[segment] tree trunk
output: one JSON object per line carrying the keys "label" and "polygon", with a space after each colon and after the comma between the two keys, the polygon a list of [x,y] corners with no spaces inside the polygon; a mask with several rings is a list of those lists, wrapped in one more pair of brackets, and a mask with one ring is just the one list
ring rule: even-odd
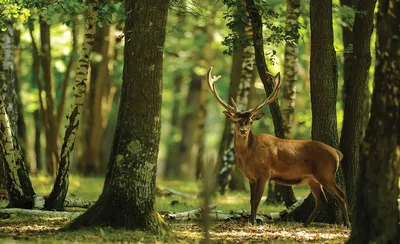
{"label": "tree trunk", "polygon": [[1,33],[0,44],[0,86],[1,90],[0,97],[0,143],[1,160],[4,165],[8,193],[10,201],[10,206],[22,208],[30,208],[32,205],[34,193],[28,174],[20,146],[14,132],[17,128],[18,115],[16,98],[14,72],[13,53],[13,28],[12,23],[7,23],[7,30]]}
{"label": "tree trunk", "polygon": [[99,60],[91,60],[91,67],[90,83],[89,87],[88,96],[85,102],[83,121],[83,132],[82,155],[79,166],[79,171],[85,175],[95,175],[99,173],[101,154],[101,148],[103,139],[104,121],[108,121],[108,112],[105,111],[105,107],[102,106],[110,93],[111,85],[111,78],[109,73],[110,49],[110,24],[105,23],[102,28],[96,31],[96,41],[94,44],[93,51],[102,58]]}
{"label": "tree trunk", "polygon": [[[180,95],[176,95],[174,98],[172,108],[171,125],[170,134],[167,139],[168,141],[168,150],[166,159],[165,164],[164,177],[167,179],[171,179],[176,171],[177,171],[175,162],[177,162],[179,156],[178,151],[179,146],[178,133],[180,122],[181,121],[180,110],[182,100]],[[174,84],[174,94],[182,94],[182,87],[184,79],[180,73],[181,72],[177,72],[177,76],[173,78]]]}
{"label": "tree trunk", "polygon": [[68,87],[71,79],[72,71],[76,69],[76,67],[79,55],[78,52],[78,38],[77,17],[73,16],[71,32],[72,36],[72,48],[70,54],[69,60],[64,75],[64,79],[62,84],[61,97],[57,109],[56,128],[57,138],[60,133],[60,129],[64,115],[65,105],[67,94]]}
{"label": "tree trunk", "polygon": [[121,228],[146,230],[154,232],[160,232],[164,231],[163,221],[156,211],[154,195],[158,152],[160,138],[162,89],[162,61],[163,53],[160,47],[164,46],[167,16],[169,1],[162,0],[138,1],[125,1],[125,8],[127,16],[125,29],[124,70],[121,99],[118,117],[117,128],[115,133],[112,152],[103,192],[99,199],[92,208],[71,223],[69,228],[76,228],[84,226],[99,226],[108,225]]}
{"label": "tree trunk", "polygon": [[[165,160],[164,175],[164,179],[172,179],[178,170],[176,163],[180,156],[178,152],[179,147],[179,143],[181,139],[180,135],[182,134],[181,127],[182,129],[181,107],[182,101],[182,88],[185,79],[182,74],[182,70],[178,69],[173,79],[174,87],[174,95],[172,107],[171,124],[170,132],[167,141],[168,148],[167,149],[167,155]],[[178,18],[177,24],[178,23],[185,23],[186,13],[179,11],[175,14]],[[175,27],[180,38],[184,38],[184,31],[181,24],[180,24]],[[186,2],[182,1],[180,4],[184,10]],[[178,56],[177,58],[182,58]]]}
{"label": "tree trunk", "polygon": [[397,243],[400,238],[398,204],[397,200],[399,193],[400,151],[400,78],[400,43],[399,39],[400,33],[399,27],[400,23],[400,2],[392,0],[379,0],[379,7],[376,22],[377,26],[376,43],[376,62],[374,80],[374,89],[371,108],[371,115],[364,140],[361,146],[360,155],[360,167],[353,217],[353,227],[349,243]]}
{"label": "tree trunk", "polygon": [[94,37],[97,23],[98,7],[99,6],[97,1],[93,0],[88,2],[88,8],[86,20],[84,38],[82,46],[82,56],[79,60],[75,79],[74,92],[71,108],[68,117],[68,125],[66,129],[60,157],[59,165],[55,182],[52,190],[45,204],[45,208],[48,210],[62,210],[64,201],[68,190],[69,170],[72,150],[73,152],[77,131],[79,126],[84,100],[86,89],[86,85],[90,60],[90,56],[94,41]]}
{"label": "tree trunk", "polygon": [[284,59],[284,72],[282,84],[282,98],[281,103],[283,120],[284,124],[284,130],[285,138],[291,138],[293,122],[294,122],[294,110],[296,95],[296,85],[298,70],[298,59],[299,51],[298,47],[299,25],[298,19],[300,15],[300,0],[287,0],[286,21],[286,35],[290,35],[294,37],[292,42],[286,42],[285,46]]}
{"label": "tree trunk", "polygon": [[[233,147],[233,129],[231,120],[224,116],[225,118],[225,124],[219,150],[218,159],[218,171],[217,173],[219,190],[221,194],[225,194],[226,186],[231,182],[231,174],[230,172],[234,169],[230,168],[235,165],[235,153],[233,149],[228,151],[226,150]],[[236,98],[239,87],[242,69],[244,53],[244,49],[235,50],[232,54],[232,60],[230,80],[229,90],[228,94],[228,98]],[[232,100],[228,99],[229,104],[232,105],[231,101]]]}
{"label": "tree trunk", "polygon": [[[27,138],[25,122],[24,117],[24,109],[21,98],[21,82],[19,78],[21,71],[21,53],[20,44],[21,32],[19,29],[15,29],[14,32],[14,61],[13,59],[14,66],[15,88],[16,96],[17,110],[18,116],[16,133],[19,144],[21,146],[22,154],[23,158],[26,158],[26,146]],[[31,166],[27,163],[27,167]]]}
{"label": "tree trunk", "polygon": [[[246,0],[246,8],[247,12],[250,17],[252,27],[253,35],[253,42],[255,53],[255,58],[257,69],[265,90],[266,94],[271,94],[274,88],[274,83],[272,78],[268,74],[268,69],[266,64],[263,40],[263,25],[261,16],[258,11],[258,7],[255,5],[254,0]],[[275,133],[275,137],[276,136],[280,138],[285,138],[284,129],[284,123],[282,115],[278,103],[278,99],[275,99],[275,101],[269,105],[269,106],[273,121]],[[281,189],[286,189],[283,191],[289,191],[283,194],[286,196],[294,196],[292,188],[288,186],[285,186]],[[290,201],[295,202],[295,199],[288,199],[288,203]]]}
{"label": "tree trunk", "polygon": [[[310,88],[312,108],[312,139],[322,142],[335,148],[339,147],[338,140],[336,110],[337,88],[338,83],[336,54],[334,49],[333,42],[332,9],[332,2],[322,2],[318,0],[311,0],[310,5],[311,39],[310,84]],[[340,223],[342,220],[340,212],[336,201],[329,195],[328,202],[315,220],[318,221],[332,223]],[[305,221],[314,208],[315,203],[314,198],[310,193],[302,205],[293,212],[293,218],[297,221]],[[336,174],[336,181],[343,190],[344,183],[343,175],[340,174],[341,167]]]}
{"label": "tree trunk", "polygon": [[[34,112],[35,128],[35,151],[36,167],[39,172],[45,170],[45,166],[42,160],[42,154],[41,139],[40,141],[41,134],[45,121],[47,121],[45,112],[44,107],[44,103],[41,95],[43,90],[42,85],[40,79],[40,60],[39,51],[34,38],[33,31],[33,26],[29,26],[29,31],[31,39],[32,51],[32,87],[37,88],[38,92],[39,100],[39,108]],[[45,129],[46,131],[46,126]]]}
{"label": "tree trunk", "polygon": [[[250,91],[252,80],[255,79],[254,72],[255,67],[254,60],[254,49],[252,45],[243,49],[242,56],[240,56],[240,65],[237,69],[239,74],[235,74],[234,69],[236,69],[235,65],[232,65],[231,83],[235,84],[235,79],[239,80],[239,84],[235,100],[237,107],[238,111],[244,111],[249,108]],[[230,129],[228,138],[229,140],[227,146],[224,150],[222,158],[222,162],[221,169],[219,173],[219,182],[220,190],[221,194],[224,194],[226,186],[230,183],[232,171],[234,170],[236,162],[236,158],[233,139],[234,133],[233,123],[230,123]],[[247,29],[246,31],[248,34],[252,31]]]}
{"label": "tree trunk", "polygon": [[56,172],[57,164],[59,157],[58,153],[57,138],[58,134],[56,130],[57,128],[57,123],[56,118],[54,112],[54,82],[51,62],[52,58],[51,56],[50,33],[50,27],[41,17],[40,24],[40,53],[41,57],[40,59],[41,63],[44,86],[46,106],[44,113],[46,113],[45,117],[47,120],[42,122],[45,128],[46,142],[46,155],[47,163],[46,161],[47,170],[50,175],[54,176]]}
{"label": "tree trunk", "polygon": [[173,169],[169,169],[171,173],[171,177],[174,179],[179,179],[184,177],[189,178],[193,178],[192,154],[192,148],[195,143],[195,134],[197,123],[197,115],[198,106],[200,99],[201,88],[202,78],[193,72],[192,72],[191,76],[191,80],[189,85],[189,89],[187,97],[186,102],[185,114],[182,121],[182,133],[181,140],[178,146],[178,155],[180,155],[174,166],[170,165],[169,167],[173,167]]}
{"label": "tree trunk", "polygon": [[344,65],[347,70],[349,76],[345,77],[344,83],[346,98],[345,100],[343,125],[341,134],[340,147],[341,151],[344,155],[342,162],[344,177],[346,185],[347,200],[351,209],[354,205],[354,199],[356,195],[355,191],[358,174],[360,145],[362,138],[363,122],[365,114],[364,113],[365,88],[368,84],[369,74],[369,70],[371,63],[370,45],[373,28],[374,10],[376,4],[376,0],[370,0],[366,1],[360,1],[356,10],[355,21],[353,27],[353,36],[357,36],[357,43],[353,43],[353,53],[351,56],[358,62],[353,62]]}
{"label": "tree trunk", "polygon": [[[196,143],[198,148],[196,159],[196,169],[195,176],[197,181],[200,177],[204,164],[205,138],[205,126],[207,113],[207,109],[209,89],[206,80],[205,76],[203,76],[202,79],[200,95],[199,106],[197,114],[197,127],[196,131],[197,135],[197,139]],[[212,63],[213,59],[213,50],[211,46],[214,39],[215,23],[215,16],[216,10],[214,9],[210,15],[208,22],[205,29],[207,36],[207,40],[204,46],[203,51],[203,60],[207,63]],[[205,67],[206,71],[209,67]]]}
{"label": "tree trunk", "polygon": [[[282,84],[282,98],[281,103],[284,128],[284,138],[292,138],[292,128],[294,121],[294,110],[296,95],[296,85],[298,69],[298,58],[299,48],[298,50],[299,24],[298,19],[300,15],[300,0],[287,0],[286,3],[287,6],[286,11],[286,35],[294,37],[292,41],[285,44],[284,61],[284,72]],[[296,202],[296,199],[292,190],[287,190],[288,187],[280,185],[276,183],[269,183],[268,192],[267,203],[276,203],[285,202],[287,208]]]}

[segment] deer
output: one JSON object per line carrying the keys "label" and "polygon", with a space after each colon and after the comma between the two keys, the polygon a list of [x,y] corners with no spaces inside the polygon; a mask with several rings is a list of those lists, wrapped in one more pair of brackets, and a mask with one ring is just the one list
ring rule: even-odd
{"label": "deer", "polygon": [[231,98],[231,105],[223,101],[218,94],[215,86],[216,82],[221,76],[211,76],[212,66],[207,73],[207,81],[209,89],[219,103],[227,110],[222,113],[234,123],[234,145],[238,168],[248,180],[250,187],[250,201],[251,211],[250,220],[251,224],[255,225],[257,210],[267,182],[271,180],[279,184],[289,186],[294,186],[308,184],[316,203],[312,212],[304,223],[305,227],[309,225],[321,211],[327,200],[324,190],[325,189],[337,200],[341,209],[345,226],[350,226],[347,208],[345,201],[346,197],[344,192],[339,188],[335,181],[335,175],[343,155],[340,151],[328,145],[318,141],[312,140],[297,140],[283,139],[267,134],[256,134],[252,133],[251,128],[253,122],[261,119],[266,113],[257,113],[276,99],[280,86],[281,82],[279,73],[275,76],[268,72],[275,84],[273,91],[270,96],[254,107],[246,111],[238,111],[235,101]]}

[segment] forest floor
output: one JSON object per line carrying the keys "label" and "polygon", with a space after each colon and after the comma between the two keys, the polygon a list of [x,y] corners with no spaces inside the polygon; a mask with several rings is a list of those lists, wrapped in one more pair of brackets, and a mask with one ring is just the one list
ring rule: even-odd
{"label": "forest floor", "polygon": [[[108,228],[88,228],[75,231],[63,231],[62,228],[71,220],[64,217],[51,217],[25,216],[23,217],[14,217],[7,219],[0,219],[0,243],[115,243],[199,243],[203,238],[203,234],[201,224],[195,221],[167,221],[172,231],[168,236],[153,236],[143,232]],[[211,240],[215,243],[345,243],[350,234],[350,230],[341,226],[315,223],[306,228],[301,223],[283,222],[261,224],[253,226],[246,221],[231,220],[229,221],[216,221],[212,223],[210,230]],[[70,183],[70,193],[85,200],[96,200],[102,191],[103,178],[84,178],[72,176]],[[202,205],[198,198],[190,198],[179,196],[156,197],[157,210],[161,211],[180,212],[195,209]],[[229,192],[223,196],[218,195],[213,201],[218,204],[217,210],[232,210],[249,209],[249,192]],[[168,181],[159,181],[158,186],[166,187],[195,196],[199,193],[199,186],[194,182]],[[37,194],[49,194],[52,184],[52,179],[40,176],[31,178]],[[281,205],[274,205],[260,204],[259,213],[279,212],[285,208]],[[310,191],[306,188],[294,188],[297,197],[304,197]]]}

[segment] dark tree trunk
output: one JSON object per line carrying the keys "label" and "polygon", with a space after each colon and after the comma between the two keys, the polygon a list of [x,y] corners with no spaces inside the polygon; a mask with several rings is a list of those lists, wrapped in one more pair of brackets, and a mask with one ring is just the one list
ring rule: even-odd
{"label": "dark tree trunk", "polygon": [[[202,78],[199,106],[197,114],[197,130],[196,128],[197,138],[196,143],[198,147],[197,154],[195,162],[196,166],[195,176],[197,181],[200,178],[202,170],[204,166],[205,142],[205,138],[206,134],[205,127],[207,112],[208,97],[209,91],[204,75]],[[212,63],[213,59],[213,49],[211,46],[214,38],[215,24],[215,18],[216,8],[214,8],[208,20],[205,30],[207,37],[207,41],[206,41],[202,50],[203,56],[203,61],[206,63]],[[209,69],[206,66],[205,69]]]}
{"label": "dark tree trunk", "polygon": [[[173,89],[174,95],[171,114],[171,119],[170,124],[171,128],[168,137],[166,138],[168,147],[167,150],[167,155],[165,161],[165,165],[163,173],[165,179],[172,179],[178,170],[176,162],[178,161],[179,156],[179,144],[181,139],[182,131],[181,132],[182,127],[181,123],[182,123],[181,107],[183,103],[183,99],[182,90],[185,78],[182,74],[182,70],[178,69],[173,78],[174,90]],[[177,23],[181,23],[176,26],[178,37],[180,38],[184,38],[183,22],[185,24],[186,13],[179,11],[176,14],[178,18]],[[184,10],[186,2],[185,1],[181,1],[181,6]],[[179,56],[176,58],[180,58]]]}
{"label": "dark tree trunk", "polygon": [[371,63],[370,45],[373,28],[374,10],[376,4],[376,0],[370,0],[366,1],[360,1],[356,10],[355,21],[353,27],[353,36],[357,36],[357,43],[353,43],[353,49],[352,58],[358,62],[352,62],[348,61],[350,64],[345,63],[345,70],[349,73],[345,76],[344,85],[346,96],[344,110],[344,117],[340,143],[340,147],[341,151],[344,155],[342,162],[344,177],[346,185],[346,190],[348,203],[351,208],[354,206],[354,200],[356,193],[356,180],[358,176],[359,158],[359,146],[362,139],[362,134],[364,114],[365,87],[368,85],[369,71]]}
{"label": "dark tree trunk", "polygon": [[172,179],[178,179],[183,177],[188,178],[193,178],[194,174],[193,175],[192,154],[192,148],[195,143],[195,135],[197,123],[196,118],[197,120],[198,103],[199,105],[202,82],[202,78],[193,72],[192,72],[191,76],[191,80],[189,85],[189,89],[186,101],[185,115],[183,117],[182,121],[182,125],[181,140],[178,146],[178,152],[179,158],[174,163],[169,165],[169,174]]}
{"label": "dark tree trunk", "polygon": [[[266,64],[263,39],[263,25],[261,16],[258,11],[258,9],[253,0],[246,0],[246,9],[251,21],[252,28],[253,34],[253,42],[255,53],[255,58],[257,70],[262,82],[264,86],[265,91],[267,95],[271,94],[274,88],[274,82],[272,78],[268,74],[268,69]],[[284,129],[284,123],[281,111],[280,110],[278,102],[278,98],[273,102],[269,106],[273,121],[275,133],[275,137],[276,136],[280,138],[285,138]],[[285,186],[281,188],[284,191],[288,191],[289,193],[284,193],[285,196],[294,196],[292,188],[288,186]],[[289,201],[295,202],[295,199],[288,199],[288,203]]]}
{"label": "dark tree trunk", "polygon": [[[335,148],[339,147],[338,138],[336,108],[338,78],[336,54],[334,49],[333,42],[332,9],[332,1],[327,1],[311,0],[310,5],[311,39],[310,86],[312,109],[312,139],[323,142]],[[315,220],[318,221],[332,223],[339,223],[343,221],[336,201],[329,195],[328,202]],[[293,212],[293,218],[297,221],[305,221],[314,208],[315,203],[314,198],[310,193],[302,205]],[[344,189],[344,180],[341,171],[341,167],[336,174],[336,181],[341,188]]]}
{"label": "dark tree trunk", "polygon": [[182,93],[182,87],[184,79],[180,73],[181,72],[177,72],[177,76],[173,78],[174,88],[174,94],[175,94],[172,107],[171,124],[170,134],[167,139],[168,141],[168,150],[165,163],[164,177],[167,179],[171,179],[173,176],[173,172],[177,170],[173,167],[176,167],[176,162],[179,156],[178,151],[179,145],[179,141],[177,140],[178,136],[177,136],[181,121],[180,110],[182,99],[180,95],[178,95]]}
{"label": "dark tree trunk", "polygon": [[[285,138],[291,138],[292,128],[294,121],[294,110],[296,95],[296,85],[298,69],[298,55],[299,51],[298,47],[299,25],[298,19],[300,15],[300,0],[287,0],[286,19],[286,35],[292,36],[294,42],[286,42],[284,56],[284,72],[282,84],[282,98],[281,103],[284,126],[284,134]],[[286,208],[297,202],[293,191],[287,190],[288,187],[273,183],[269,183],[268,192],[266,203],[276,203],[285,202]]]}
{"label": "dark tree trunk", "polygon": [[37,88],[38,92],[39,100],[39,108],[34,112],[35,128],[35,140],[34,144],[35,144],[36,167],[39,172],[45,170],[45,165],[42,160],[42,151],[41,142],[40,138],[43,127],[46,120],[46,114],[44,110],[44,105],[42,97],[41,95],[43,90],[42,85],[40,79],[40,58],[39,51],[34,38],[33,31],[33,26],[29,26],[29,31],[31,39],[32,51],[32,87]]}
{"label": "dark tree trunk", "polygon": [[[45,129],[46,141],[46,162],[47,170],[50,175],[55,176],[57,168],[57,163],[59,158],[57,142],[57,138],[58,134],[56,130],[57,128],[56,118],[54,112],[54,81],[51,62],[52,58],[51,55],[50,32],[50,27],[41,17],[40,24],[40,51],[41,57],[40,59],[41,63],[44,86],[46,106],[44,112],[47,115],[43,118],[47,119],[43,123]],[[41,96],[41,93],[38,95]]]}
{"label": "dark tree trunk", "polygon": [[102,195],[93,207],[72,222],[70,228],[77,228],[83,226],[98,226],[109,225],[113,227],[120,227],[130,229],[139,229],[159,232],[163,230],[162,220],[156,212],[154,195],[161,121],[162,63],[163,52],[159,48],[164,46],[167,16],[169,1],[161,0],[152,0],[148,1],[125,1],[125,8],[127,15],[125,33],[125,43],[124,71],[121,100],[119,110],[118,119],[109,166]]}
{"label": "dark tree trunk", "polygon": [[40,117],[40,110],[38,109],[34,111],[33,115],[35,122],[35,132],[34,145],[35,151],[36,167],[36,171],[38,172],[42,172],[44,169],[44,167],[42,159],[42,155],[41,138],[42,125]]}
{"label": "dark tree trunk", "polygon": [[360,157],[360,168],[353,217],[353,226],[352,233],[349,243],[397,243],[400,239],[398,201],[399,189],[398,185],[400,168],[400,106],[400,38],[400,2],[392,0],[379,0],[377,20],[376,62],[374,80],[374,89],[371,108],[371,115],[364,140],[361,146]]}

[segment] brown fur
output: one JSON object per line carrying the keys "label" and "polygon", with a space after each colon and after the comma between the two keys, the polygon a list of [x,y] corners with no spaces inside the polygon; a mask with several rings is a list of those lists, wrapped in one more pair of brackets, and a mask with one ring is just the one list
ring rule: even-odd
{"label": "brown fur", "polygon": [[[345,225],[349,227],[349,222],[344,192],[335,184],[335,174],[338,168],[340,160],[343,158],[343,154],[336,149],[319,141],[307,140],[295,140],[281,139],[271,135],[265,134],[253,134],[251,131],[251,119],[247,119],[248,123],[238,123],[235,118],[235,114],[231,114],[224,113],[235,122],[235,135],[234,139],[235,147],[239,168],[249,181],[251,190],[251,220],[254,224],[256,212],[266,184],[267,180],[273,180],[279,184],[292,186],[296,185],[309,184],[311,190],[316,200],[316,205],[314,210],[305,223],[306,226],[312,222],[318,214],[327,200],[322,186],[331,193],[338,202],[342,210]],[[246,120],[242,114],[241,115],[240,121]],[[244,135],[242,131],[248,131]],[[259,119],[263,116],[256,116]],[[254,116],[250,114],[249,117]]]}

